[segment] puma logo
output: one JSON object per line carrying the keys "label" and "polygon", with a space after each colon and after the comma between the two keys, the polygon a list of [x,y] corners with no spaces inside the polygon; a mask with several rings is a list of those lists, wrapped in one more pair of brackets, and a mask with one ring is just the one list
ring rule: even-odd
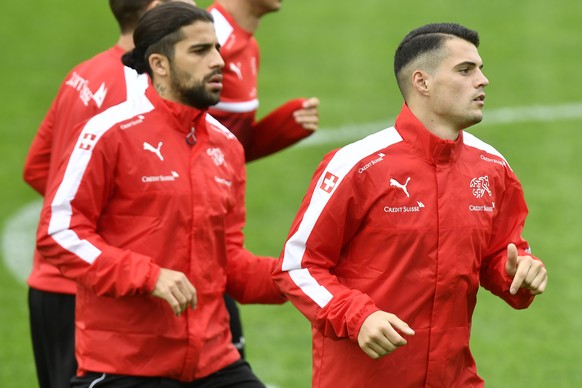
{"label": "puma logo", "polygon": [[149,151],[157,155],[162,162],[164,159],[161,153],[161,147],[163,143],[161,142],[158,143],[158,147],[156,148],[153,147],[153,146],[146,142],[144,142],[143,145],[143,149],[147,151]]}
{"label": "puma logo", "polygon": [[410,197],[409,193],[406,187],[410,180],[410,178],[409,176],[404,184],[400,184],[399,182],[392,178],[391,180],[390,178],[390,186],[393,186],[399,188],[403,190],[407,197]]}
{"label": "puma logo", "polygon": [[233,63],[230,63],[229,66],[230,70],[234,72],[241,81],[243,78],[241,68],[241,64],[239,61],[237,64]]}

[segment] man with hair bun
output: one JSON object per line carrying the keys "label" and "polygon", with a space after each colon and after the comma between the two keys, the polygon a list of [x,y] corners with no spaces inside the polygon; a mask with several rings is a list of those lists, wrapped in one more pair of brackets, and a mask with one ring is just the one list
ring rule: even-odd
{"label": "man with hair bun", "polygon": [[95,116],[84,124],[74,145],[64,157],[64,161],[48,191],[41,217],[37,241],[39,252],[77,283],[76,354],[79,365],[72,387],[264,387],[232,344],[223,294],[227,292],[241,303],[282,303],[286,300],[275,287],[270,275],[276,262],[271,258],[255,256],[243,248],[245,169],[243,148],[233,134],[206,113],[208,107],[219,102],[224,62],[220,55],[212,17],[207,11],[183,2],[172,2],[153,8],[142,17],[133,35],[135,48],[123,56],[124,64],[152,78],[146,91]]}
{"label": "man with hair bun", "polygon": [[[23,179],[36,191],[43,196],[54,178],[62,156],[75,136],[78,124],[100,112],[127,99],[133,94],[143,93],[147,84],[147,77],[138,75],[134,70],[124,67],[120,57],[133,47],[133,32],[141,16],[148,10],[169,0],[109,0],[109,7],[118,24],[120,35],[114,46],[74,67],[62,82],[59,91],[38,130],[32,142],[24,164]],[[39,388],[60,388],[68,386],[70,380],[75,374],[77,365],[74,354],[74,330],[76,285],[74,281],[66,277],[50,262],[43,258],[35,248],[32,270],[28,278],[29,292],[28,298],[31,334]]]}
{"label": "man with hair bun", "polygon": [[405,102],[395,125],[328,154],[318,168],[294,222],[274,275],[277,285],[311,322],[313,329],[313,388],[407,387],[484,387],[484,382],[479,375],[469,347],[472,315],[480,285],[516,309],[525,309],[546,289],[547,273],[542,262],[533,255],[522,233],[528,211],[520,182],[500,152],[463,130],[482,121],[486,87],[489,83],[482,70],[483,62],[478,52],[479,38],[478,33],[456,23],[428,24],[412,31],[403,39],[395,53],[394,72]]}

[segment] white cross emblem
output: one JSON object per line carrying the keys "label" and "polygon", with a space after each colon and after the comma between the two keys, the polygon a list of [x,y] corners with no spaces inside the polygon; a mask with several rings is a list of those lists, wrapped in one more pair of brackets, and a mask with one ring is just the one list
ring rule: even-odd
{"label": "white cross emblem", "polygon": [[329,193],[333,190],[337,183],[339,179],[338,177],[329,172],[327,172],[321,185],[320,188],[326,192]]}
{"label": "white cross emblem", "polygon": [[94,146],[97,135],[89,133],[85,133],[82,138],[78,147],[84,150],[89,150]]}

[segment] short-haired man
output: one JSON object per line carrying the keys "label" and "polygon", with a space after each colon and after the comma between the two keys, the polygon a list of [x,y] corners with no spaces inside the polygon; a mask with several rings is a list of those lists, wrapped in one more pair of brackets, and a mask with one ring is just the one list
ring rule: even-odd
{"label": "short-haired man", "polygon": [[430,24],[411,31],[398,46],[394,61],[395,74],[405,102],[394,126],[328,154],[317,169],[304,201],[294,222],[274,276],[279,286],[313,325],[313,387],[425,387],[483,387],[469,348],[472,315],[479,284],[517,309],[526,308],[547,286],[547,273],[542,263],[531,255],[528,244],[521,235],[527,213],[527,209],[521,185],[505,159],[493,148],[463,130],[482,121],[486,87],[489,82],[482,71],[483,62],[478,52],[479,38],[477,33],[457,24]]}
{"label": "short-haired man", "polygon": [[242,303],[281,303],[285,300],[275,288],[270,275],[275,263],[273,259],[254,256],[243,248],[245,172],[243,150],[236,138],[205,111],[220,98],[223,62],[210,14],[204,10],[182,2],[172,2],[153,8],[142,17],[133,35],[135,48],[123,56],[123,63],[141,73],[148,73],[153,84],[146,91],[95,116],[86,123],[49,190],[41,216],[37,245],[43,255],[77,283],[76,354],[79,367],[73,387],[106,386],[175,387],[221,386],[264,387],[232,345],[226,310],[222,295],[226,291]]}

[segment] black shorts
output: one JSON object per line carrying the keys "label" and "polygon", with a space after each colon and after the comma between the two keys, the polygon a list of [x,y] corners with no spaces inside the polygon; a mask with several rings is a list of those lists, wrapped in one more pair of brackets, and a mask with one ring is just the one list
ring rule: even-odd
{"label": "black shorts", "polygon": [[224,293],[224,300],[226,308],[228,311],[230,319],[230,329],[232,337],[232,342],[239,352],[241,358],[245,359],[245,338],[243,334],[242,322],[241,319],[239,309],[235,300],[230,296]]}
{"label": "black shorts", "polygon": [[139,377],[123,375],[118,375],[102,373],[89,373],[82,377],[73,377],[71,388],[103,388],[107,387],[124,388],[265,388],[265,385],[255,376],[247,362],[242,359],[202,379],[191,382],[182,382],[175,380],[165,378],[147,377]]}
{"label": "black shorts", "polygon": [[38,380],[40,388],[57,388],[68,387],[71,379],[76,374],[77,364],[75,358],[74,338],[75,328],[75,295],[55,293],[29,288],[29,311],[31,335]]}

